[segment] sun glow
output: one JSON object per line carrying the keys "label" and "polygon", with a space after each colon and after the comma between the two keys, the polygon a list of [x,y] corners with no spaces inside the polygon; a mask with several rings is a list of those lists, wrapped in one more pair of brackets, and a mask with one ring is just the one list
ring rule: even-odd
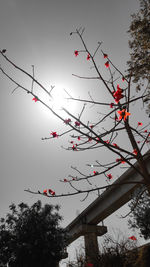
{"label": "sun glow", "polygon": [[75,101],[71,100],[68,99],[70,98],[68,90],[58,85],[57,85],[52,89],[51,93],[52,97],[51,100],[51,104],[53,109],[59,111],[60,109],[60,111],[64,108],[68,110],[68,111],[72,113],[74,111],[75,107]]}
{"label": "sun glow", "polygon": [[69,95],[71,94],[69,90],[62,86],[58,84],[54,85],[56,86],[51,86],[51,89],[49,90],[50,94],[50,97],[47,97],[47,95],[41,93],[41,95],[40,95],[43,101],[44,102],[54,111],[58,114],[64,117],[65,113],[63,110],[63,108],[64,108],[72,114],[74,114],[75,110],[76,110],[77,102],[68,98],[72,97]]}

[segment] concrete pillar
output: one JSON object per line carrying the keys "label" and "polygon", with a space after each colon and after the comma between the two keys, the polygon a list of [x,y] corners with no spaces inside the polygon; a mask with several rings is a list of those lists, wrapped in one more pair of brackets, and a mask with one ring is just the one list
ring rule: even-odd
{"label": "concrete pillar", "polygon": [[[85,248],[86,263],[94,264],[93,265],[93,267],[98,267],[99,265],[99,251],[97,238],[97,234],[95,233],[89,233],[85,235],[84,234]],[[92,265],[90,266],[92,267]]]}
{"label": "concrete pillar", "polygon": [[97,236],[101,236],[107,232],[107,227],[103,226],[91,225],[84,225],[83,228],[84,237],[85,245],[85,251],[87,267],[89,262],[89,266],[92,266],[93,263],[93,267],[97,267],[99,266],[99,252]]}

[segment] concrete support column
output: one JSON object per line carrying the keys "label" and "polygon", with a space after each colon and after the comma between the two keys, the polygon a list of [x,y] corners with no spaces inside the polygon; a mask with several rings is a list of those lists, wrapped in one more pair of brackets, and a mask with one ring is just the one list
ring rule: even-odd
{"label": "concrete support column", "polygon": [[82,232],[84,236],[85,246],[86,263],[92,264],[91,265],[91,267],[93,263],[93,267],[98,267],[99,265],[99,252],[97,236],[101,236],[107,232],[107,228],[106,226],[88,225],[82,225]]}
{"label": "concrete support column", "polygon": [[84,234],[85,247],[86,263],[94,264],[93,265],[93,267],[98,267],[99,265],[98,259],[99,253],[98,243],[97,238],[97,234],[95,233],[89,233],[85,235]]}

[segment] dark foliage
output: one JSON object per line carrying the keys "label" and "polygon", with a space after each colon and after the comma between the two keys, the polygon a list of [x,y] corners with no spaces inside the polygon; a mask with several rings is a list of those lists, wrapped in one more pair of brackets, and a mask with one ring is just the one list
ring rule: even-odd
{"label": "dark foliage", "polygon": [[[137,85],[137,87],[136,85],[137,90],[141,90],[142,85],[146,85],[147,83],[147,93],[150,93],[150,0],[140,0],[140,9],[137,13],[132,15],[132,19],[131,24],[129,28],[129,33],[131,38],[129,42],[129,46],[131,50],[130,57],[130,61],[129,59],[128,64],[130,72],[132,72],[133,80]],[[150,95],[144,99],[145,102],[149,103],[150,97]],[[150,114],[150,103],[148,106],[147,112]]]}
{"label": "dark foliage", "polygon": [[[137,189],[133,196],[133,198],[131,202],[129,203],[129,207],[130,207],[132,211],[131,215],[131,219],[128,220],[128,223],[129,227],[135,229],[135,228],[140,230],[140,236],[145,238],[146,240],[150,238],[150,197],[147,191],[144,192],[142,196],[141,195],[139,199],[139,194],[144,190],[144,186],[141,186],[141,187]],[[137,201],[138,199],[138,203]]]}
{"label": "dark foliage", "polygon": [[10,213],[8,213],[5,219],[3,218],[1,219],[0,230],[0,265],[3,265],[9,262],[9,267],[32,267],[34,266],[39,267],[56,266],[56,262],[60,260],[62,256],[63,248],[65,247],[66,239],[66,235],[63,229],[58,225],[62,219],[58,212],[60,207],[46,204],[43,208],[39,200],[30,207],[26,204],[22,203],[18,205],[18,210],[14,204],[10,204]]}

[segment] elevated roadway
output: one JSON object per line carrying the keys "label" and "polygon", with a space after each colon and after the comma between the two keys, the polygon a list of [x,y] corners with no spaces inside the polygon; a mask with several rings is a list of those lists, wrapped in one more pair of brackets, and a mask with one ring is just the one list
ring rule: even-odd
{"label": "elevated roadway", "polygon": [[[143,179],[140,174],[136,172],[134,168],[130,168],[117,179],[113,184],[115,186],[112,186],[107,189],[80,214],[66,227],[66,229],[70,237],[69,242],[70,243],[72,242],[82,235],[86,235],[87,233],[91,231],[91,234],[94,230],[99,236],[107,232],[107,227],[103,226],[100,227],[96,225],[106,218],[117,210],[126,203],[131,200],[133,191],[141,184],[135,184],[134,181],[141,182]],[[150,173],[150,149],[146,155],[145,153],[144,160],[146,165],[149,173]],[[137,167],[137,163],[135,163],[134,166]]]}

